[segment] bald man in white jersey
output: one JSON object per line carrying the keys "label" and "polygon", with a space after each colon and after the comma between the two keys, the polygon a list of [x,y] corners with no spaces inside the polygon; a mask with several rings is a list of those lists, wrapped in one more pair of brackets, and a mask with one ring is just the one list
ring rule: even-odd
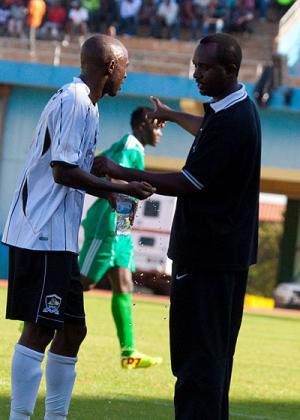
{"label": "bald man in white jersey", "polygon": [[82,289],[77,259],[78,249],[78,234],[85,191],[95,196],[108,199],[113,205],[116,193],[128,194],[143,200],[155,191],[149,184],[137,182],[123,184],[100,180],[97,176],[94,154],[99,135],[99,116],[97,102],[105,95],[116,96],[125,77],[128,64],[128,53],[122,43],[115,39],[104,35],[90,37],[83,45],[81,52],[81,74],[70,83],[62,87],[50,100],[41,114],[28,157],[13,199],[2,239],[9,247],[9,280],[6,318],[24,320],[24,329],[14,351],[11,374],[12,390],[10,420],[28,420],[33,413],[42,374],[41,365],[46,347],[50,344],[46,362],[46,393],[45,420],[66,420],[75,378],[75,365],[79,348],[86,334],[86,329]]}

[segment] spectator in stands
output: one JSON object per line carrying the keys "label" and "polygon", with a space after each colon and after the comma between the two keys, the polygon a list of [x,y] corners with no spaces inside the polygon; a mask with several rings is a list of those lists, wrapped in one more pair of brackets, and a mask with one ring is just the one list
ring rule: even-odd
{"label": "spectator in stands", "polygon": [[208,14],[208,11],[211,0],[193,0],[193,5],[195,16],[196,22],[197,20],[197,27],[195,31],[196,33],[199,28],[201,34],[202,33],[203,25],[205,19]]}
{"label": "spectator in stands", "polygon": [[[237,4],[238,0],[223,0],[227,11],[225,25],[224,31],[227,32],[228,26],[230,23],[232,19],[233,12],[235,11]],[[249,5],[251,3],[255,5],[256,0],[246,0],[249,1]]]}
{"label": "spectator in stands", "polygon": [[107,27],[105,33],[107,35],[112,37],[116,37],[116,27],[113,25],[111,25]]}
{"label": "spectator in stands", "polygon": [[247,0],[239,0],[235,9],[233,12],[230,24],[229,23],[228,31],[231,32],[249,33],[250,35],[253,31],[253,23],[254,17],[253,8],[251,8],[251,3]]}
{"label": "spectator in stands", "polygon": [[154,36],[155,32],[155,24],[157,17],[157,5],[155,1],[153,0],[144,0],[144,1],[140,10],[139,17],[139,23],[143,25],[148,25],[149,27],[149,34],[150,36]]}
{"label": "spectator in stands", "polygon": [[88,12],[88,19],[87,24],[90,31],[91,32],[100,32],[100,21],[99,17],[101,0],[80,0],[82,1],[82,5]]}
{"label": "spectator in stands", "polygon": [[40,27],[42,23],[44,16],[46,12],[46,3],[42,0],[30,0],[27,6],[27,22],[30,27],[36,29]]}
{"label": "spectator in stands", "polygon": [[208,11],[208,7],[211,1],[212,0],[193,0],[193,3],[196,14],[200,16],[205,15],[206,15]]}
{"label": "spectator in stands", "polygon": [[180,28],[187,28],[190,32],[190,39],[196,40],[196,37],[197,29],[201,27],[201,21],[196,13],[196,9],[193,0],[182,0],[179,6],[179,20]]}
{"label": "spectator in stands", "polygon": [[123,34],[129,36],[136,35],[138,18],[138,14],[142,4],[142,0],[121,0],[120,7],[120,23],[118,28],[118,32],[121,36]]}
{"label": "spectator in stands", "polygon": [[109,26],[115,26],[115,27],[119,26],[119,20],[120,8],[119,1],[115,0],[101,0],[100,8],[99,13],[99,22],[101,27],[102,22],[105,26],[105,32]]}
{"label": "spectator in stands", "polygon": [[270,0],[257,0],[257,6],[259,13],[259,20],[264,21],[267,19],[267,15],[270,4],[271,3]]}
{"label": "spectator in stands", "polygon": [[27,21],[29,28],[29,47],[32,54],[35,54],[36,48],[36,31],[42,24],[44,16],[46,12],[46,4],[44,0],[29,0],[27,8]]}
{"label": "spectator in stands", "polygon": [[71,3],[71,8],[69,12],[68,19],[66,26],[66,31],[67,33],[63,42],[63,46],[67,46],[70,41],[71,37],[76,34],[79,35],[79,43],[82,44],[87,31],[88,12],[86,8],[82,7],[80,2],[77,0]]}
{"label": "spectator in stands", "polygon": [[1,0],[0,2],[1,4],[10,8],[10,6],[14,4],[15,0]]}
{"label": "spectator in stands", "polygon": [[155,27],[155,36],[158,38],[162,38],[162,32],[165,27],[167,34],[167,38],[178,38],[179,28],[179,22],[178,18],[179,8],[177,3],[173,0],[162,0],[158,7],[157,16]]}
{"label": "spectator in stands", "polygon": [[15,0],[15,2],[11,5],[9,10],[10,12],[7,28],[8,35],[11,36],[24,37],[25,35],[24,30],[26,14],[27,14],[27,10],[25,6],[24,5],[22,0]]}
{"label": "spectator in stands", "polygon": [[256,5],[256,0],[237,0],[237,1],[236,5],[233,6],[237,6],[238,4],[242,4],[250,11],[254,14],[254,12]]}
{"label": "spectator in stands", "polygon": [[7,33],[7,26],[10,14],[10,12],[9,7],[5,4],[0,3],[0,35],[6,35]]}
{"label": "spectator in stands", "polygon": [[41,34],[46,38],[50,32],[51,38],[57,40],[61,38],[62,31],[64,27],[66,20],[67,14],[66,10],[59,1],[58,1],[48,6],[46,14],[46,20],[41,30]]}
{"label": "spectator in stands", "polygon": [[203,25],[202,36],[206,36],[209,32],[215,33],[222,32],[223,28],[224,28],[225,22],[227,15],[227,10],[222,0],[214,0],[209,4],[208,14],[205,19]]}

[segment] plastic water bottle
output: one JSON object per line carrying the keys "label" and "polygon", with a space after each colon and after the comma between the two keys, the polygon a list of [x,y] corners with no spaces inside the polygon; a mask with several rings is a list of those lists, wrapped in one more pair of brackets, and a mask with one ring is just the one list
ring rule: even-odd
{"label": "plastic water bottle", "polygon": [[133,214],[134,204],[133,200],[129,197],[125,195],[120,194],[117,198],[116,213],[116,235],[126,235],[130,234],[131,226],[131,220],[130,220]]}

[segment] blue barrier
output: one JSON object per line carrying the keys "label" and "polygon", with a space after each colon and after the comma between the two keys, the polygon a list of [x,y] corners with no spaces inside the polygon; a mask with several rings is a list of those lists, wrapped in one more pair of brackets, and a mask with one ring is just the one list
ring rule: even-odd
{"label": "blue barrier", "polygon": [[0,279],[7,279],[8,277],[8,247],[4,245],[0,242]]}

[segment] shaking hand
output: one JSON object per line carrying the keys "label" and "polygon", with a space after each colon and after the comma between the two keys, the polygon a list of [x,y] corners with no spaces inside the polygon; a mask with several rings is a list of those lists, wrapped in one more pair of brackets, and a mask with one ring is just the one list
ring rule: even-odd
{"label": "shaking hand", "polygon": [[152,194],[156,192],[156,188],[152,187],[149,183],[143,181],[141,182],[132,181],[125,185],[124,186],[124,192],[128,195],[135,197],[141,200],[145,199],[152,195]]}

